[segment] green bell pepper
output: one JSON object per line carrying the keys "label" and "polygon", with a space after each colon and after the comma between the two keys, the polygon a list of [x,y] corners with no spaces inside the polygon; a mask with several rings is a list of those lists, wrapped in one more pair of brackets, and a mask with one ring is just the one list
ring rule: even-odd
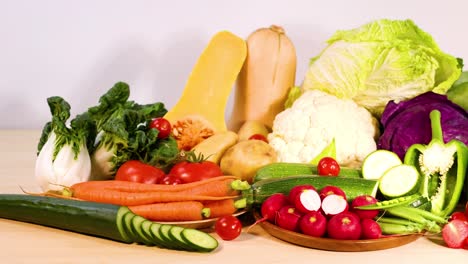
{"label": "green bell pepper", "polygon": [[409,147],[404,158],[404,163],[416,166],[423,177],[421,187],[419,191],[421,195],[428,198],[431,203],[431,212],[440,216],[445,217],[451,214],[457,205],[463,190],[464,181],[467,173],[468,153],[468,147],[461,141],[453,139],[446,143],[443,140],[443,134],[440,120],[442,116],[438,110],[432,110],[430,114],[432,138],[428,145],[422,144],[415,144]]}

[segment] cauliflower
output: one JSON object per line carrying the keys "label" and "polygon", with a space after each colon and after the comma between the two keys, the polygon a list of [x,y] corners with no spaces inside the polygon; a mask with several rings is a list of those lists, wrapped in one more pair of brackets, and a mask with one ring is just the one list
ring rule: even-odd
{"label": "cauliflower", "polygon": [[334,96],[318,90],[305,91],[291,106],[276,116],[273,124],[272,131],[268,136],[269,143],[277,153],[279,161],[286,162],[293,162],[308,163],[335,139],[336,147],[336,159],[339,164],[351,167],[360,166],[363,160],[368,154],[376,149],[376,139],[379,134],[378,121],[364,108],[349,99],[340,99]]}

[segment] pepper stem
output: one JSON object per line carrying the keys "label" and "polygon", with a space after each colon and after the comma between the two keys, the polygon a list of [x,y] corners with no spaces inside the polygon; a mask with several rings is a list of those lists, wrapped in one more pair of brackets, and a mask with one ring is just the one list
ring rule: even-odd
{"label": "pepper stem", "polygon": [[443,142],[443,135],[441,123],[441,115],[440,111],[436,110],[432,110],[430,113],[431,127],[432,137],[433,141],[435,139],[439,140]]}

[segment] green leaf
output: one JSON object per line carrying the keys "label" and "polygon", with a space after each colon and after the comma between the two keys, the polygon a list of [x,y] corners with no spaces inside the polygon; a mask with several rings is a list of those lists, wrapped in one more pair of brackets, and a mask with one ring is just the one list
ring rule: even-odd
{"label": "green leaf", "polygon": [[296,100],[301,96],[302,92],[300,88],[301,87],[295,86],[293,87],[291,87],[288,93],[288,96],[286,101],[285,102],[284,108],[286,109],[291,107]]}
{"label": "green leaf", "polygon": [[323,149],[310,163],[314,165],[318,165],[319,162],[322,158],[327,157],[331,157],[336,160],[336,151],[335,138],[333,138],[330,144]]}
{"label": "green leaf", "polygon": [[302,85],[303,91],[317,89],[344,99],[352,99],[360,105],[366,108],[379,118],[389,100],[401,101],[406,100],[429,91],[444,94],[460,76],[461,70],[459,62],[455,57],[442,52],[432,37],[418,27],[410,20],[392,20],[382,19],[364,25],[358,28],[349,30],[338,30],[328,41],[328,46],[317,56],[312,59]]}

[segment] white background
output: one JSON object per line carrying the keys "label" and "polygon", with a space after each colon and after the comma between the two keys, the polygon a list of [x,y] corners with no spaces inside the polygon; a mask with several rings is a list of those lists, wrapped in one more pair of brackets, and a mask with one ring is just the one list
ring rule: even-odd
{"label": "white background", "polygon": [[40,129],[50,118],[46,97],[60,95],[72,105],[72,116],[97,103],[99,97],[117,81],[129,82],[131,89],[131,99],[141,103],[161,101],[169,108],[174,105],[181,93],[192,67],[212,35],[221,30],[228,30],[244,38],[255,29],[273,24],[282,25],[296,46],[298,59],[297,84],[302,82],[309,59],[318,54],[325,45],[325,41],[337,30],[354,28],[378,18],[411,19],[420,27],[431,34],[445,52],[468,60],[468,1],[444,0],[433,1],[407,0],[380,1],[374,0],[336,0],[316,1],[310,0],[256,1],[252,0],[212,1],[205,0],[183,1],[171,0],[159,1],[89,0],[77,1],[41,0],[0,0],[0,128],[25,128]]}

